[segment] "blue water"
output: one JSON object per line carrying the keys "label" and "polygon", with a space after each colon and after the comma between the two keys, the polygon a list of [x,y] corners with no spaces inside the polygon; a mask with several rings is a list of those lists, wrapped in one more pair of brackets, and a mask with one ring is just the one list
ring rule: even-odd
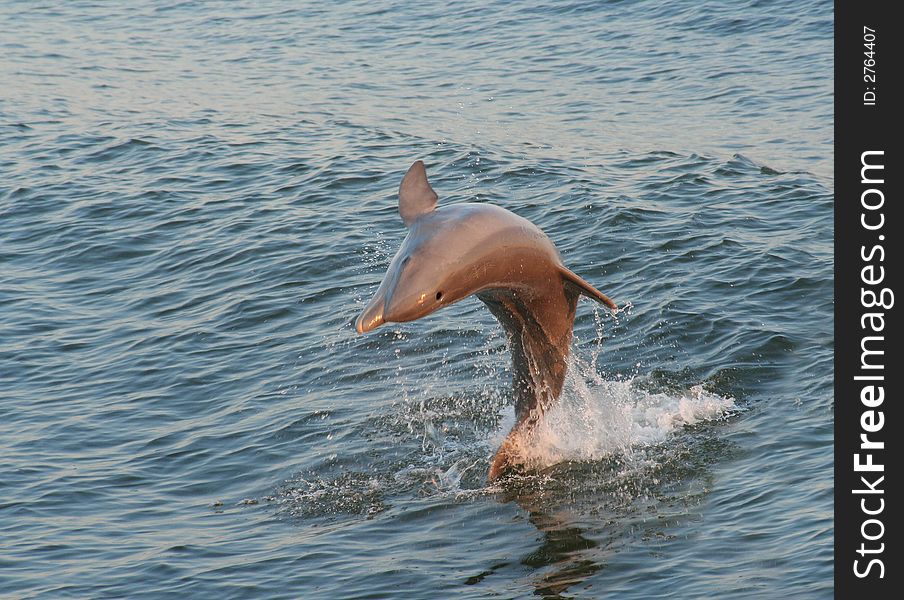
{"label": "blue water", "polygon": [[[394,3],[370,0],[333,3],[0,3],[0,596],[14,598],[487,598],[818,598],[832,596],[833,336],[832,3],[687,1]],[[486,200],[532,220],[556,242],[567,265],[626,308],[615,317],[582,299],[569,381],[536,451],[546,469],[499,487],[485,483],[489,459],[513,418],[505,337],[484,306],[473,298],[418,321],[357,336],[351,322],[369,299],[405,233],[395,205],[399,180],[414,159],[424,159],[441,203]]]}

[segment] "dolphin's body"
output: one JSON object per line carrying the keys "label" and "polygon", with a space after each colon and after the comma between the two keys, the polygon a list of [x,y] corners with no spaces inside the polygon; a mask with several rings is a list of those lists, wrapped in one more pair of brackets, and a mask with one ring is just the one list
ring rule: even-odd
{"label": "dolphin's body", "polygon": [[564,266],[554,245],[544,233],[529,221],[503,208],[487,204],[465,203],[436,208],[437,197],[427,180],[424,164],[420,161],[413,164],[403,179],[399,192],[399,211],[410,231],[392,261],[375,295],[355,322],[358,333],[368,332],[384,323],[413,321],[473,294],[485,303],[506,330],[513,361],[513,380],[516,405],[516,423],[494,458],[488,476],[491,481],[525,463],[519,451],[521,437],[532,428],[561,392],[564,381],[578,296],[584,294],[616,311],[615,303]]}

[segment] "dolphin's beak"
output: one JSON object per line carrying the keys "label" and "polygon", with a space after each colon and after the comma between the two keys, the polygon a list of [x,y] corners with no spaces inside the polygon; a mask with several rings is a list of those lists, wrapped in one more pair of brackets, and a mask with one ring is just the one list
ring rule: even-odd
{"label": "dolphin's beak", "polygon": [[385,295],[381,288],[367,306],[357,318],[355,324],[356,329],[359,334],[368,332],[376,328],[385,322],[384,317],[384,305]]}
{"label": "dolphin's beak", "polygon": [[391,262],[383,279],[373,297],[357,319],[355,324],[358,334],[367,333],[385,323],[390,311],[386,309],[391,303],[391,296],[397,284],[404,266],[407,260],[401,258],[401,249]]}

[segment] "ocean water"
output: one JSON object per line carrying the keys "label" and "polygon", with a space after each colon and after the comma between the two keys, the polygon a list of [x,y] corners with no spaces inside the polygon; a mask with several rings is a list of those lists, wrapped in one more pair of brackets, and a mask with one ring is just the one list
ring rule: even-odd
{"label": "ocean water", "polygon": [[[0,3],[0,598],[823,598],[832,596],[833,536],[833,108],[833,10],[831,2],[686,1],[393,3],[373,0],[330,2]],[[535,222],[556,242],[566,264],[620,304],[617,316],[581,300],[566,391],[533,442],[538,472],[497,486],[485,482],[490,458],[513,420],[505,336],[481,302],[471,298],[419,321],[357,336],[351,323],[370,297],[406,231],[397,214],[397,183],[413,160],[424,159],[441,203],[491,201]]]}

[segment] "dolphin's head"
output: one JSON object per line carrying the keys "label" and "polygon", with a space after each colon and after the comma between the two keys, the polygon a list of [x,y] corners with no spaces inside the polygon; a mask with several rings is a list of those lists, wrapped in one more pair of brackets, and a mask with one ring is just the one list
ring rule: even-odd
{"label": "dolphin's head", "polygon": [[386,322],[404,322],[416,320],[429,314],[468,295],[471,290],[463,289],[461,283],[448,276],[447,263],[440,254],[432,250],[437,250],[436,237],[428,240],[409,234],[391,263],[377,292],[355,322],[359,333],[367,332]]}
{"label": "dolphin's head", "polygon": [[368,332],[387,322],[404,322],[416,320],[475,292],[475,279],[468,269],[466,257],[473,246],[474,231],[471,226],[470,211],[463,205],[435,211],[437,197],[427,181],[424,165],[419,160],[409,170],[401,184],[399,209],[403,220],[411,229],[391,262],[380,286],[372,299],[356,320],[356,328],[359,333]]}

